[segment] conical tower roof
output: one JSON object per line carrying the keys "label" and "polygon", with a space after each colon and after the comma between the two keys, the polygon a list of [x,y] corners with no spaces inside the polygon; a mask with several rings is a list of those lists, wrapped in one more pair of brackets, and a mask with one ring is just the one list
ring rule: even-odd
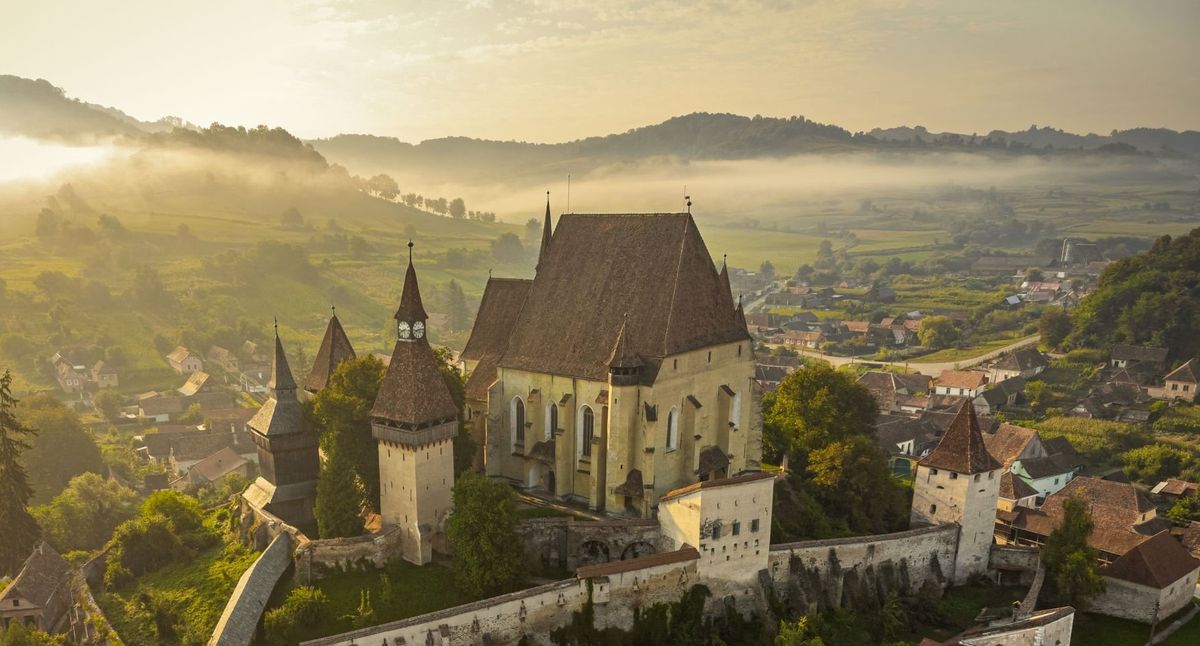
{"label": "conical tower roof", "polygon": [[332,374],[342,362],[356,357],[355,352],[335,311],[329,321],[320,347],[317,352],[312,366],[304,382],[305,389],[311,392],[316,392],[326,387],[329,379]]}
{"label": "conical tower roof", "polygon": [[295,390],[297,387],[293,376],[276,326],[275,337],[275,345],[271,377],[268,383],[268,387],[275,391],[288,390]]}
{"label": "conical tower roof", "polygon": [[934,450],[918,463],[923,466],[948,470],[962,474],[972,474],[999,469],[1003,466],[987,451],[974,407],[968,399],[963,401],[954,419]]}
{"label": "conical tower roof", "polygon": [[608,361],[610,368],[624,369],[640,368],[643,364],[641,359],[634,350],[630,336],[631,332],[628,326],[628,314],[626,313]]}
{"label": "conical tower roof", "polygon": [[743,329],[747,329],[747,324],[741,298],[739,295],[735,312],[735,320],[738,326],[739,326]]}
{"label": "conical tower roof", "polygon": [[721,303],[729,309],[733,309],[734,305],[730,280],[728,271],[726,258],[723,255],[723,260],[721,269],[719,273],[719,296]]}
{"label": "conical tower roof", "polygon": [[394,317],[396,320],[413,321],[424,321],[428,319],[428,315],[424,310],[416,275],[412,260],[412,252],[413,244],[410,240],[408,244],[409,250],[409,261],[405,277],[403,289],[398,309]]}
{"label": "conical tower roof", "polygon": [[539,251],[538,264],[539,268],[543,259],[547,255],[551,240],[552,235],[551,220],[551,214],[549,196],[549,192],[547,192],[547,199],[544,220],[542,238]]}

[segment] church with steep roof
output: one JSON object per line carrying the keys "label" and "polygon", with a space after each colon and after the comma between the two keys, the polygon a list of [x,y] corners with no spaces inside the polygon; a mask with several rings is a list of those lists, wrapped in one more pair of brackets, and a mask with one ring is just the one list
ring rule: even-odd
{"label": "church with steep roof", "polygon": [[649,518],[662,495],[684,485],[758,470],[761,453],[761,429],[752,346],[740,303],[735,305],[726,268],[717,269],[690,213],[626,214],[563,214],[553,228],[548,205],[535,277],[530,280],[490,278],[463,358],[468,371],[467,410],[488,474],[553,497],[573,499],[612,514]]}

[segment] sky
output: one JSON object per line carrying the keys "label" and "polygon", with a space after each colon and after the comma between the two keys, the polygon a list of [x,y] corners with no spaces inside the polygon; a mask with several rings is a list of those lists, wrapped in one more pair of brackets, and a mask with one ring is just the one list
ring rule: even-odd
{"label": "sky", "polygon": [[1195,0],[1013,0],[972,2],[964,0],[510,0],[203,0],[0,2],[0,72],[48,80],[78,99],[116,107],[147,121],[171,114],[199,124],[279,125],[306,139],[348,132],[394,136],[408,142],[453,135],[547,143],[621,131],[697,111],[806,117],[856,130],[905,125],[967,133],[1050,125],[1079,133],[1141,126],[1200,130],[1200,3]]}

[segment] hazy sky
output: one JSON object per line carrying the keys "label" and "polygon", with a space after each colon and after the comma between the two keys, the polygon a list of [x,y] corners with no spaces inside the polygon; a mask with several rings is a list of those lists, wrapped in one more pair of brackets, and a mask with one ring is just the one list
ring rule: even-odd
{"label": "hazy sky", "polygon": [[367,0],[204,0],[18,1],[0,1],[0,73],[46,78],[74,97],[123,109],[143,120],[172,114],[200,124],[281,125],[306,138],[353,131],[391,135],[412,141],[449,134],[548,142],[619,131],[688,112],[705,111],[782,116],[797,114],[856,130],[904,124],[967,132],[1025,128],[1034,124],[1097,132],[1142,125],[1200,130],[1200,0],[864,0],[860,1],[710,0],[648,1],[630,0]]}

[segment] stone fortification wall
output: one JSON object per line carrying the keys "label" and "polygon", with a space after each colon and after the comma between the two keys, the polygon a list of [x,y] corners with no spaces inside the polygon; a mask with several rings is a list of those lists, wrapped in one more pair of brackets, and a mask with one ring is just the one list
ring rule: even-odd
{"label": "stone fortification wall", "polygon": [[891,591],[912,595],[924,589],[929,593],[939,594],[951,582],[959,529],[957,525],[949,524],[888,534],[772,545],[769,556],[769,568],[763,582],[783,605],[792,612],[806,614],[838,607],[849,607],[860,613],[877,610]]}
{"label": "stone fortification wall", "polygon": [[989,563],[989,570],[1000,583],[1011,584],[1028,585],[1033,579],[1037,571],[1040,558],[1040,551],[1033,547],[1010,545],[992,545],[990,550]]}
{"label": "stone fortification wall", "polygon": [[209,646],[249,646],[255,635],[259,621],[277,583],[291,564],[291,538],[284,532],[275,537],[259,557],[241,576],[219,620],[209,641]]}
{"label": "stone fortification wall", "polygon": [[697,581],[695,558],[677,562],[632,568],[586,579],[568,579],[521,591],[400,621],[320,639],[304,642],[304,646],[379,643],[463,645],[516,643],[525,635],[541,643],[548,643],[550,631],[570,623],[573,612],[580,611],[588,599],[590,582],[595,611],[595,625],[599,628],[613,626],[627,629],[632,625],[634,608],[677,600],[684,590]]}
{"label": "stone fortification wall", "polygon": [[72,606],[68,615],[70,623],[69,632],[71,643],[83,646],[104,646],[122,643],[94,598],[85,575],[82,570],[72,575],[71,584]]}
{"label": "stone fortification wall", "polygon": [[241,536],[244,543],[259,551],[281,535],[287,535],[295,549],[292,556],[295,566],[296,581],[301,584],[308,584],[333,572],[357,569],[367,565],[382,569],[387,561],[401,554],[402,528],[395,526],[386,526],[378,532],[358,537],[333,539],[311,539],[298,529],[266,511],[255,507],[243,501],[241,513]]}
{"label": "stone fortification wall", "polygon": [[525,564],[531,572],[573,571],[579,567],[634,558],[662,551],[661,534],[658,521],[641,519],[596,521],[579,521],[569,518],[539,518],[522,521],[517,530],[523,549]]}

